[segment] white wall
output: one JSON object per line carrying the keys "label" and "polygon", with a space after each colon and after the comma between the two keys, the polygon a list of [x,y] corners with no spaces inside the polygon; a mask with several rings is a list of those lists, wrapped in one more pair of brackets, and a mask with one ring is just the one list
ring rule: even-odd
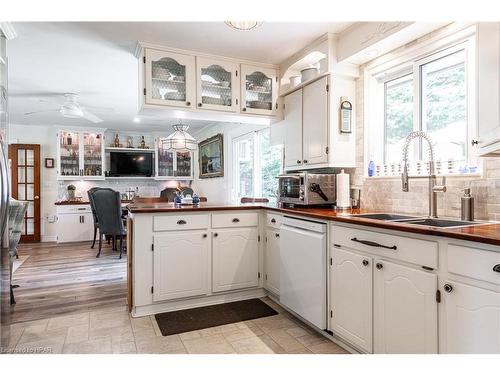
{"label": "white wall", "polygon": [[55,241],[56,235],[56,227],[55,223],[49,223],[47,218],[55,216],[56,212],[56,208],[54,204],[58,197],[58,185],[57,181],[56,168],[49,169],[45,167],[44,158],[52,158],[56,161],[57,153],[56,147],[57,145],[57,133],[55,127],[30,125],[16,125],[10,124],[9,129],[9,143],[40,144],[41,189],[40,197],[41,201],[41,236],[42,241]]}
{"label": "white wall", "polygon": [[267,126],[230,123],[220,123],[215,125],[211,125],[194,134],[193,135],[198,142],[202,141],[219,133],[223,133],[224,165],[224,177],[204,179],[199,179],[199,171],[198,152],[195,153],[195,159],[194,178],[192,186],[195,192],[200,196],[207,197],[209,203],[231,202],[231,196],[232,160],[233,162],[232,151],[232,142],[235,137],[265,128]]}

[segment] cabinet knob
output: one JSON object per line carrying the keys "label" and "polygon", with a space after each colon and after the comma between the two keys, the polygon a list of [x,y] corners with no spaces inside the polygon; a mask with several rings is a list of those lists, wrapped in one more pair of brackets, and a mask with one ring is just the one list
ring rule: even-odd
{"label": "cabinet knob", "polygon": [[218,233],[214,233],[213,235],[214,237],[218,237]]}
{"label": "cabinet knob", "polygon": [[275,237],[279,238],[280,236],[280,234],[279,233],[275,233]]}
{"label": "cabinet knob", "polygon": [[299,160],[297,160],[297,164],[301,164],[301,161]]}
{"label": "cabinet knob", "polygon": [[189,101],[187,101],[186,104],[187,106],[191,106],[191,102]]}
{"label": "cabinet knob", "polygon": [[304,165],[305,164],[308,163],[308,160],[303,160]]}
{"label": "cabinet knob", "polygon": [[377,263],[376,266],[377,269],[380,270],[383,268],[383,264],[379,263]]}
{"label": "cabinet knob", "polygon": [[479,141],[477,140],[472,140],[471,143],[472,146],[478,145],[479,143]]}
{"label": "cabinet knob", "polygon": [[188,223],[184,220],[180,220],[178,221],[177,222],[178,225],[184,225]]}
{"label": "cabinet knob", "polygon": [[271,219],[271,223],[274,223],[272,224],[276,223],[276,219],[272,218],[274,219]]}
{"label": "cabinet knob", "polygon": [[500,264],[496,264],[493,268],[493,271],[496,272],[500,273]]}
{"label": "cabinet knob", "polygon": [[365,259],[362,261],[363,266],[368,266],[369,265],[369,261]]}
{"label": "cabinet knob", "polygon": [[207,233],[203,234],[202,238],[203,236],[203,238],[207,238],[207,234],[205,234]]}
{"label": "cabinet knob", "polygon": [[200,103],[202,102],[198,103],[198,107],[202,107],[202,103]]}
{"label": "cabinet knob", "polygon": [[241,111],[246,112],[247,109],[245,107],[241,109],[243,110]]}
{"label": "cabinet knob", "polygon": [[444,286],[444,290],[448,293],[451,293],[453,289],[453,286],[449,284],[445,284]]}

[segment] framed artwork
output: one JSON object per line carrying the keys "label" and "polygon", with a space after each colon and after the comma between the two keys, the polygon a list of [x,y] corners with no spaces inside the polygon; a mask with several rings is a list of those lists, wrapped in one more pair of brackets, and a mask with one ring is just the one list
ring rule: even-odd
{"label": "framed artwork", "polygon": [[224,166],[223,143],[223,134],[219,134],[200,142],[198,146],[199,154],[199,178],[203,178],[224,177]]}
{"label": "framed artwork", "polygon": [[48,168],[54,168],[54,159],[52,158],[45,158],[45,167]]}

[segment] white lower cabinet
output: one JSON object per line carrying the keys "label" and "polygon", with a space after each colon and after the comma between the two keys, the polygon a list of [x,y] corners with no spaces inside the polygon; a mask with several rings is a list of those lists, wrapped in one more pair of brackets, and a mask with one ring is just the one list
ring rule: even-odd
{"label": "white lower cabinet", "polygon": [[210,239],[206,231],[179,231],[177,232],[163,233],[154,235],[154,249],[153,253],[154,261],[154,280],[153,300],[158,301],[204,295],[208,293],[209,252],[210,248]]}
{"label": "white lower cabinet", "polygon": [[259,233],[257,228],[235,228],[233,229],[215,229],[212,236],[212,292],[219,292],[237,289],[255,287],[259,285],[259,254],[258,237]]}
{"label": "white lower cabinet", "polygon": [[440,324],[444,327],[442,331],[442,352],[454,354],[471,353],[481,354],[500,353],[500,293],[478,287],[471,286],[451,281],[445,281],[441,289],[445,291],[442,294],[444,306],[444,314],[442,314]]}
{"label": "white lower cabinet", "polygon": [[280,247],[279,230],[275,229],[266,229],[266,244],[264,254],[264,269],[265,275],[264,279],[265,281],[264,285],[266,289],[275,294],[279,296],[280,272]]}
{"label": "white lower cabinet", "polygon": [[58,214],[57,219],[57,242],[59,243],[89,241],[93,239],[94,227],[92,213],[68,213],[66,214]]}
{"label": "white lower cabinet", "polygon": [[433,354],[438,352],[437,305],[436,299],[437,283],[437,275],[432,273],[389,262],[376,259],[374,273],[374,353],[383,353]]}
{"label": "white lower cabinet", "polygon": [[346,340],[369,353],[372,353],[372,334],[373,330],[372,317],[372,291],[373,283],[372,279],[373,275],[372,258],[343,249],[333,248],[332,253],[331,278],[331,303],[332,309],[331,318],[331,326],[332,331]]}

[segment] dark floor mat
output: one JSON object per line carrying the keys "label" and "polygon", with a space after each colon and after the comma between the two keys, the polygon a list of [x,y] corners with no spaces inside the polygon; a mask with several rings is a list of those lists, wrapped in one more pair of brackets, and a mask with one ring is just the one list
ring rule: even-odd
{"label": "dark floor mat", "polygon": [[192,331],[249,320],[270,316],[279,314],[275,310],[259,299],[252,299],[248,300],[234,302],[209,306],[169,312],[154,315],[163,336],[167,336]]}

